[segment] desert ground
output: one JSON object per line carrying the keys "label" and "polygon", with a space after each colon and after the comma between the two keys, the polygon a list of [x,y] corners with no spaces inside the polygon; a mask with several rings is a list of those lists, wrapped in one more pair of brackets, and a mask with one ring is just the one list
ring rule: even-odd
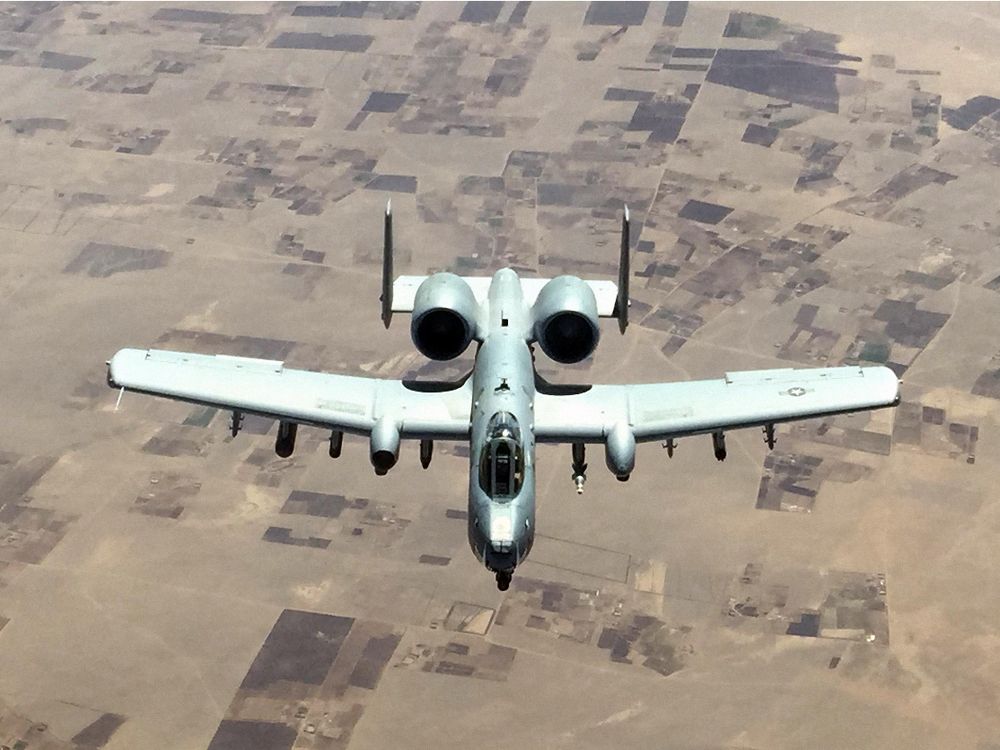
{"label": "desert ground", "polygon": [[[704,750],[1000,748],[1000,499],[1000,182],[1000,11],[996,4],[896,3],[477,2],[292,4],[40,3],[0,5],[0,414],[0,746],[19,749],[244,750],[509,747]],[[631,481],[617,483],[594,450],[585,494],[575,494],[568,446],[539,448],[537,545],[503,593],[466,543],[467,446],[442,444],[426,472],[409,443],[389,476],[375,477],[364,438],[347,438],[341,459],[328,458],[325,432],[303,427],[292,459],[274,455],[275,424],[255,417],[232,439],[226,413],[108,389],[104,361],[125,346],[281,359],[290,367],[383,377],[461,378],[473,356],[435,364],[415,353],[403,315],[386,332],[379,319],[381,212],[392,199],[399,273],[487,275],[509,265],[525,276],[615,278],[622,204],[633,212],[631,324],[623,337],[609,320],[594,358],[567,368],[538,357],[539,373],[558,383],[620,383],[703,378],[767,367],[888,364],[903,380],[898,409],[783,426],[770,453],[757,429],[730,433],[728,461],[716,462],[708,438],[682,439],[672,460],[658,443],[642,445]]]}

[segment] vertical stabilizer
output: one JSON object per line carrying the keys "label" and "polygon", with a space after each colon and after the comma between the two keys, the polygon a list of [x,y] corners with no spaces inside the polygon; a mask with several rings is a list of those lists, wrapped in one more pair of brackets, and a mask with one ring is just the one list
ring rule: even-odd
{"label": "vertical stabilizer", "polygon": [[381,316],[384,326],[388,328],[392,319],[393,287],[393,250],[392,227],[391,200],[386,205],[384,220],[384,242],[381,303],[382,307]]}
{"label": "vertical stabilizer", "polygon": [[615,307],[615,316],[618,320],[620,332],[624,333],[628,324],[629,292],[630,264],[630,220],[629,211],[626,204],[622,221],[620,258],[618,287],[618,294]]}

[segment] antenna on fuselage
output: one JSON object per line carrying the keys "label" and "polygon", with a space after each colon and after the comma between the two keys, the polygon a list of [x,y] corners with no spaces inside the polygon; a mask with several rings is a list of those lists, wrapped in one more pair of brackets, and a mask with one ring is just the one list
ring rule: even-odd
{"label": "antenna on fuselage", "polygon": [[384,219],[384,238],[381,303],[382,307],[381,317],[385,327],[389,328],[392,316],[393,288],[393,250],[392,227],[391,200],[387,202]]}
{"label": "antenna on fuselage", "polygon": [[624,333],[628,324],[629,292],[630,262],[630,217],[627,205],[625,205],[622,222],[620,258],[618,288],[618,294],[615,307],[615,315],[618,320],[620,332]]}

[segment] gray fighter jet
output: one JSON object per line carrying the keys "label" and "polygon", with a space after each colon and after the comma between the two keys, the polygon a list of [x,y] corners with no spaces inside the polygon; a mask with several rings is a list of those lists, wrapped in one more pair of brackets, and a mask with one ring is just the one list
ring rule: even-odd
{"label": "gray fighter jet", "polygon": [[726,458],[725,431],[759,426],[772,449],[776,423],[895,406],[899,401],[899,383],[893,371],[885,367],[843,367],[732,372],[716,380],[626,385],[552,385],[535,374],[533,344],[558,363],[576,363],[588,357],[599,343],[599,318],[616,318],[623,334],[628,323],[629,219],[626,207],[622,227],[618,284],[566,275],[551,279],[521,278],[511,269],[501,269],[491,277],[461,277],[448,272],[393,278],[392,207],[386,207],[381,319],[388,328],[393,313],[410,313],[412,342],[422,354],[437,361],[458,358],[474,340],[478,348],[472,375],[457,382],[429,382],[358,377],[290,369],[278,361],[154,350],[122,349],[108,363],[107,382],[113,387],[232,411],[231,432],[237,435],[244,413],[278,419],[275,452],[284,458],[292,454],[298,425],[330,430],[329,456],[340,456],[344,432],[368,437],[374,473],[384,475],[396,464],[402,440],[419,440],[420,463],[427,469],[435,440],[470,442],[468,537],[473,551],[505,591],[515,569],[530,552],[535,534],[535,442],[570,443],[573,476],[578,492],[584,491],[586,444],[603,445],[607,467],[622,482],[633,472],[637,442],[660,441],[671,456],[678,438],[709,434],[716,459]]}

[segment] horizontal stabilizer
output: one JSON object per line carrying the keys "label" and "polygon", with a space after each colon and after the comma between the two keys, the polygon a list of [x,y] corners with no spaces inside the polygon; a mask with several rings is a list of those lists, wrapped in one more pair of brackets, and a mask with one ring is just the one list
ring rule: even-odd
{"label": "horizontal stabilizer", "polygon": [[[397,277],[392,287],[391,297],[392,301],[391,311],[404,313],[412,311],[417,290],[427,276],[404,276]],[[615,317],[615,309],[618,292],[616,285],[610,281],[596,280],[584,280],[594,293],[596,299],[598,315],[602,317]],[[520,282],[525,304],[530,307],[535,301],[542,288],[551,279],[543,278],[521,278]],[[462,277],[472,290],[477,303],[481,304],[487,299],[492,278],[485,277]]]}

